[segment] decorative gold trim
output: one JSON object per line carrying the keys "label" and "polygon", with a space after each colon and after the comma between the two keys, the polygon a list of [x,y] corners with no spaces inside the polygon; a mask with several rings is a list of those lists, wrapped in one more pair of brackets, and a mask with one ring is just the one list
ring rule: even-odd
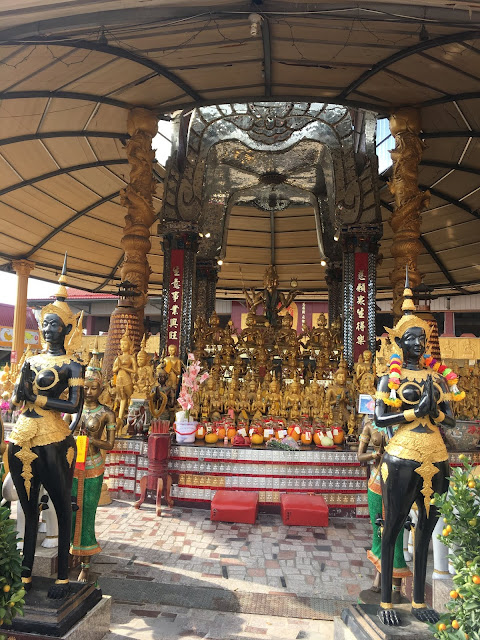
{"label": "decorative gold trim", "polygon": [[393,609],[393,605],[392,603],[388,603],[380,602],[380,607],[383,609],[388,610]]}
{"label": "decorative gold trim", "polygon": [[69,583],[69,579],[56,579],[55,582],[55,584],[67,584]]}
{"label": "decorative gold trim", "polygon": [[[422,388],[417,382],[407,380],[406,382],[402,383],[398,390],[398,395],[402,401],[404,403],[408,405],[416,405],[421,396],[422,394]],[[406,386],[412,387],[417,389],[419,393],[419,399],[417,400],[409,400],[404,396],[403,391]]]}
{"label": "decorative gold trim", "polygon": [[432,479],[435,474],[439,472],[439,469],[430,462],[423,462],[421,466],[415,469],[415,472],[422,477],[423,481],[423,487],[421,492],[424,496],[424,503],[426,511],[427,518],[429,517],[430,505],[430,501],[433,494]]}
{"label": "decorative gold trim", "polygon": [[434,568],[433,573],[439,575],[450,575],[450,572],[448,571],[442,571]]}
{"label": "decorative gold trim", "polygon": [[69,378],[68,381],[68,385],[69,387],[80,386],[84,386],[84,382],[85,382],[83,378]]}
{"label": "decorative gold trim", "polygon": [[445,418],[445,414],[443,411],[439,411],[439,414],[435,420],[436,423],[441,423],[443,422]]}
{"label": "decorative gold trim", "polygon": [[412,608],[417,609],[421,609],[428,608],[426,603],[417,603],[413,601],[412,602]]}
{"label": "decorative gold trim", "polygon": [[15,455],[22,463],[22,471],[21,475],[24,480],[24,484],[26,492],[28,498],[30,498],[31,480],[33,478],[32,467],[32,462],[39,457],[36,454],[32,452],[30,446],[23,446]]}
{"label": "decorative gold trim", "polygon": [[359,437],[359,441],[363,442],[368,444],[370,442],[370,438],[367,436],[363,434],[362,433]]}
{"label": "decorative gold trim", "polygon": [[384,400],[388,398],[390,394],[386,392],[377,391],[375,395],[375,398],[379,400]]}
{"label": "decorative gold trim", "polygon": [[54,367],[60,367],[65,364],[69,364],[72,362],[78,363],[79,362],[77,358],[66,354],[58,355],[53,355],[45,353],[40,353],[40,354],[32,356],[28,359],[29,364],[35,367],[35,369],[45,367],[45,368]]}
{"label": "decorative gold trim", "polygon": [[415,414],[414,409],[410,409],[403,411],[403,417],[404,417],[406,421],[411,422],[415,420],[416,418]]}
{"label": "decorative gold trim", "polygon": [[73,447],[69,447],[66,453],[66,457],[69,467],[71,467],[75,456],[75,450]]}
{"label": "decorative gold trim", "polygon": [[[59,374],[58,370],[54,367],[40,367],[39,370],[35,369],[36,373],[35,378],[33,382],[33,386],[34,390],[39,390],[46,391],[54,387],[59,381]],[[44,386],[40,386],[37,381],[38,378],[41,373],[53,373],[54,379],[52,383]]]}
{"label": "decorative gold trim", "polygon": [[381,475],[384,483],[386,483],[388,476],[389,472],[387,464],[384,461],[381,466]]}
{"label": "decorative gold trim", "polygon": [[44,408],[46,405],[48,401],[48,396],[42,395],[37,395],[37,396],[34,403],[35,407],[37,407]]}

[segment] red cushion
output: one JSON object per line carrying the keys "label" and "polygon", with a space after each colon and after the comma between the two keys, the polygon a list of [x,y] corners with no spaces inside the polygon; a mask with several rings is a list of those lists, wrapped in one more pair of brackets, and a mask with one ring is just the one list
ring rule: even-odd
{"label": "red cushion", "polygon": [[328,527],[328,507],[323,497],[319,495],[313,495],[294,493],[289,494],[285,493],[281,495],[281,512],[283,523],[289,525],[294,525]]}
{"label": "red cushion", "polygon": [[211,503],[211,520],[229,522],[254,524],[258,513],[258,493],[253,491],[249,492],[218,490]]}

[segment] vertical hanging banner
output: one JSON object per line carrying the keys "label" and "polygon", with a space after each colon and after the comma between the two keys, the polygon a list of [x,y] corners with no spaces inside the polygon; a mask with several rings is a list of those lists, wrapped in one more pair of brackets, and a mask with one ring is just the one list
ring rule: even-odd
{"label": "vertical hanging banner", "polygon": [[166,346],[175,345],[177,349],[177,355],[180,351],[181,326],[182,308],[183,286],[184,258],[185,253],[184,249],[171,249],[171,255],[170,274],[168,292],[169,299],[168,302],[167,327],[167,335]]}
{"label": "vertical hanging banner", "polygon": [[362,352],[368,348],[368,294],[367,290],[368,282],[368,252],[356,252],[354,255],[354,281],[353,320],[353,348],[354,362],[357,362]]}

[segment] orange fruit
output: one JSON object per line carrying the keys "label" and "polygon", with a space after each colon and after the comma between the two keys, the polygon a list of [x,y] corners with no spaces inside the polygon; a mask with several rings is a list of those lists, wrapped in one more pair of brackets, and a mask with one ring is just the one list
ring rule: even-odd
{"label": "orange fruit", "polygon": [[476,487],[475,481],[471,480],[468,483],[468,487],[472,489]]}
{"label": "orange fruit", "polygon": [[287,430],[287,435],[291,437],[296,441],[300,441],[300,433],[298,433],[299,429],[295,426],[289,426]]}
{"label": "orange fruit", "polygon": [[204,439],[205,437],[205,429],[203,426],[199,426],[197,429],[197,430],[195,435],[196,439]]}
{"label": "orange fruit", "polygon": [[458,593],[456,590],[454,590],[450,591],[450,594],[449,594],[452,599],[457,599],[459,594]]}
{"label": "orange fruit", "polygon": [[459,629],[459,625],[460,626],[457,620],[453,620],[451,623],[452,628],[457,629]]}
{"label": "orange fruit", "polygon": [[312,435],[311,431],[306,431],[301,433],[301,440],[302,444],[306,445],[310,445],[312,442]]}
{"label": "orange fruit", "polygon": [[208,444],[214,444],[218,441],[219,437],[217,433],[213,432],[209,433],[208,432],[205,436],[205,442]]}
{"label": "orange fruit", "polygon": [[321,436],[321,432],[317,431],[318,432],[315,432],[313,436],[313,440],[316,445],[320,445],[321,444],[320,440]]}
{"label": "orange fruit", "polygon": [[333,430],[333,440],[335,444],[341,444],[344,440],[344,433],[343,429],[339,428],[338,429],[338,433],[335,433],[335,430]]}
{"label": "orange fruit", "polygon": [[480,584],[480,576],[476,575],[475,574],[472,578],[472,582],[477,585]]}
{"label": "orange fruit", "polygon": [[217,434],[219,438],[220,439],[224,439],[226,432],[225,428],[222,426],[217,428]]}
{"label": "orange fruit", "polygon": [[231,439],[236,436],[236,428],[234,427],[229,427],[227,430],[227,436],[230,440]]}
{"label": "orange fruit", "polygon": [[452,529],[451,525],[447,525],[446,530],[449,533],[451,533]]}
{"label": "orange fruit", "polygon": [[6,594],[7,593],[9,592],[11,588],[9,584],[3,586],[3,590]]}
{"label": "orange fruit", "polygon": [[257,445],[262,444],[263,442],[263,435],[258,433],[254,433],[250,436],[251,442],[252,444]]}
{"label": "orange fruit", "polygon": [[443,623],[439,623],[437,627],[439,631],[443,631],[446,630],[446,625]]}

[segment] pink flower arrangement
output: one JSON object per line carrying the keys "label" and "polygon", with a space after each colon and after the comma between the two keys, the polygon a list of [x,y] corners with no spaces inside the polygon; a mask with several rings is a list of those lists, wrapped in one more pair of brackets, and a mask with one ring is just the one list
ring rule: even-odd
{"label": "pink flower arrangement", "polygon": [[0,406],[0,410],[5,412],[10,410],[10,404],[9,402],[4,400],[4,401],[1,402]]}
{"label": "pink flower arrangement", "polygon": [[200,374],[201,370],[201,365],[199,361],[195,360],[194,354],[189,353],[188,358],[187,365],[182,377],[182,386],[178,398],[178,402],[185,412],[187,421],[189,418],[190,410],[194,407],[193,394],[197,392],[202,384],[209,378],[209,374],[206,371]]}

